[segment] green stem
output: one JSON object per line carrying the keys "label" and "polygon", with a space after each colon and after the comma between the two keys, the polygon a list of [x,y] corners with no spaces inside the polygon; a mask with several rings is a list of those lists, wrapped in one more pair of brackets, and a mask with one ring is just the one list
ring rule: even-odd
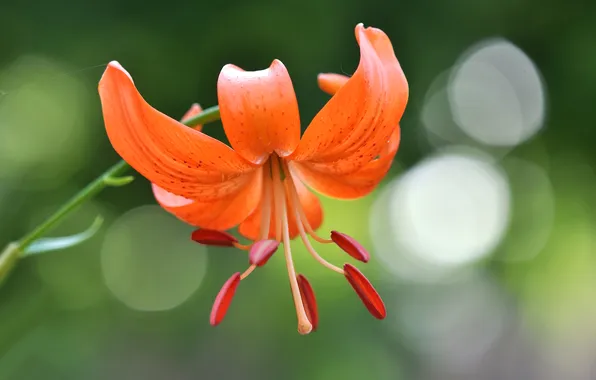
{"label": "green stem", "polygon": [[201,124],[205,124],[216,121],[220,119],[220,113],[219,106],[212,106],[212,107],[205,109],[200,113],[192,117],[183,120],[182,123],[188,126],[192,127]]}
{"label": "green stem", "polygon": [[109,185],[106,178],[115,178],[125,173],[130,167],[124,160],[122,160],[114,165],[100,176],[90,183],[41,224],[19,241],[19,247],[23,250],[30,244],[42,236],[53,227],[61,220],[79,206],[96,195]]}
{"label": "green stem", "polygon": [[[120,186],[128,180],[118,178],[123,174],[127,172],[130,167],[124,160],[121,160],[89,184],[66,203],[52,215],[32,231],[26,235],[18,242],[17,251],[23,252],[27,246],[45,234],[80,205],[92,198],[105,188],[111,186]],[[206,109],[197,115],[193,117],[183,120],[183,124],[192,127],[200,124],[204,124],[218,120],[220,116],[218,105]],[[4,252],[0,254],[0,279],[2,276],[2,268],[3,258],[6,252],[11,252],[8,248]]]}

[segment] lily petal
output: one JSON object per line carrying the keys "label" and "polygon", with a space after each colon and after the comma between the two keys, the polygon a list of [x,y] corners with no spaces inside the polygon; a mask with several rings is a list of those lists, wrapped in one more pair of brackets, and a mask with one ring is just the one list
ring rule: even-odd
{"label": "lily petal", "polygon": [[236,226],[245,220],[255,209],[259,203],[262,190],[262,177],[261,168],[250,175],[250,181],[238,191],[231,195],[223,198],[211,201],[205,202],[196,201],[173,194],[152,183],[152,188],[154,195],[160,206],[181,220],[191,225],[207,229],[218,230],[226,230]]}
{"label": "lily petal", "polygon": [[274,152],[281,157],[287,156],[293,152],[298,144],[300,137],[300,124],[298,106],[293,86],[289,74],[281,61],[275,59],[268,69],[257,71],[245,71],[231,64],[224,66],[220,74],[217,86],[221,117],[225,132],[232,147],[247,160],[258,165],[264,163],[270,154]]}
{"label": "lily petal", "polygon": [[306,131],[299,145],[289,159],[307,164],[318,163],[317,171],[338,175],[354,172],[373,160],[379,155],[397,127],[405,108],[408,97],[408,84],[398,61],[395,56],[391,42],[385,33],[375,28],[365,28],[360,23],[355,30],[361,53],[360,63],[355,73],[331,99],[315,117]]}
{"label": "lily petal", "polygon": [[196,130],[187,127],[153,108],[144,100],[135,87],[130,74],[116,62],[110,62],[99,83],[99,91],[107,133],[111,143],[120,156],[142,175],[165,190],[184,197],[206,201],[222,198],[236,192],[251,180],[251,176],[246,174],[254,172],[257,166],[246,161],[226,145]]}
{"label": "lily petal", "polygon": [[318,75],[317,79],[320,89],[330,95],[334,95],[340,88],[344,86],[349,79],[349,77],[341,74],[331,73],[322,73]]}
{"label": "lily petal", "polygon": [[[310,225],[314,230],[318,229],[322,223],[323,219],[323,212],[319,198],[313,193],[303,184],[298,180],[294,181],[298,195],[299,200]],[[239,225],[239,233],[245,237],[252,240],[259,240],[259,236],[261,220],[261,216],[263,205],[260,203],[253,213],[243,222]],[[289,213],[288,225],[289,229],[289,234],[292,239],[297,236],[299,232],[293,217],[293,213]],[[275,212],[272,205],[269,234],[266,238],[275,238]]]}
{"label": "lily petal", "polygon": [[399,146],[400,138],[400,130],[398,126],[394,131],[390,139],[385,145],[383,150],[378,158],[366,164],[362,167],[354,172],[347,174],[332,174],[326,173],[324,164],[314,164],[306,165],[302,163],[292,162],[289,165],[291,171],[299,178],[318,192],[327,196],[340,199],[355,199],[366,195],[373,191],[389,170]]}
{"label": "lily petal", "polygon": [[[261,170],[257,170],[252,174],[253,178],[243,187],[236,193],[218,200],[207,202],[200,202],[173,194],[155,184],[152,184],[152,190],[155,197],[160,206],[181,220],[191,225],[197,226],[205,229],[224,230],[230,229],[246,219],[254,210],[258,203],[261,192],[262,181],[258,179],[262,177]],[[183,116],[182,120],[193,117],[202,111],[201,106],[195,103],[191,107]],[[193,127],[198,130],[202,130],[202,125]]]}

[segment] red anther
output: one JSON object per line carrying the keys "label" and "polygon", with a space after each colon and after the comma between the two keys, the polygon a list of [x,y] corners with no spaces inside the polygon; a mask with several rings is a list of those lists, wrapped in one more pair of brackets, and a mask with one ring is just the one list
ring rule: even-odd
{"label": "red anther", "polygon": [[344,264],[344,274],[347,279],[362,301],[370,313],[377,319],[384,319],[386,316],[386,311],[384,303],[378,293],[367,278],[355,267],[350,264]]}
{"label": "red anther", "polygon": [[306,278],[301,274],[297,274],[297,281],[300,291],[301,296],[306,313],[309,320],[312,326],[312,331],[316,331],[318,326],[318,311],[317,307],[316,298],[312,288],[310,284]]}
{"label": "red anther", "polygon": [[279,246],[279,242],[275,240],[261,240],[254,243],[251,247],[249,251],[249,263],[252,265],[261,266],[265,265],[270,258],[277,250]]}
{"label": "red anther", "polygon": [[213,326],[217,326],[224,318],[235,293],[237,287],[240,282],[240,272],[237,272],[224,283],[215,300],[211,311],[210,318],[210,324]]}
{"label": "red anther", "polygon": [[335,231],[331,231],[331,238],[335,244],[336,244],[343,250],[355,259],[365,263],[369,262],[370,255],[366,249],[357,241],[353,238],[345,234]]}
{"label": "red anther", "polygon": [[235,245],[233,244],[239,241],[232,235],[226,232],[222,231],[203,229],[197,229],[192,233],[191,237],[194,241],[204,245],[217,246],[226,246],[230,247]]}

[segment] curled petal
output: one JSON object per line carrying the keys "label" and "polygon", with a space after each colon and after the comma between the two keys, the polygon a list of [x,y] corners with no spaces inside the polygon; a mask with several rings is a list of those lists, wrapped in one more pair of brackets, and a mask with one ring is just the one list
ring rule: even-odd
{"label": "curled petal", "polygon": [[374,288],[367,278],[356,268],[350,264],[344,264],[344,275],[370,313],[377,319],[384,319],[386,316],[386,311],[385,306],[377,291]]}
{"label": "curled petal", "polygon": [[240,279],[241,274],[238,272],[228,279],[219,292],[215,300],[211,311],[210,318],[210,324],[213,326],[217,326],[224,318],[231,302],[235,294],[238,285],[239,285],[241,278]]}
{"label": "curled petal", "polygon": [[255,171],[256,166],[245,160],[224,144],[167,116],[150,106],[137,91],[130,75],[116,62],[110,62],[99,83],[99,91],[107,134],[114,148],[122,158],[141,174],[155,184],[170,192],[187,198],[208,201],[221,198],[234,193],[249,181],[251,177],[243,175]]}
{"label": "curled petal", "polygon": [[317,191],[330,197],[341,199],[354,199],[362,197],[374,190],[389,170],[399,146],[400,138],[400,130],[398,126],[394,131],[388,142],[384,146],[378,158],[366,164],[358,170],[348,174],[333,174],[327,172],[325,164],[291,162],[289,165],[291,171],[304,182]]}
{"label": "curled petal", "polygon": [[237,190],[234,194],[218,199],[204,202],[193,200],[173,194],[154,184],[152,186],[153,193],[160,206],[181,220],[191,225],[209,229],[220,230],[226,230],[236,226],[245,220],[256,208],[260,201],[262,181],[262,175],[260,169],[252,173],[246,175],[250,177],[248,182]]}
{"label": "curled petal", "polygon": [[370,255],[366,249],[357,241],[353,238],[345,234],[335,231],[331,231],[331,239],[343,250],[355,259],[365,263],[369,262]]}
{"label": "curled petal", "polygon": [[261,266],[265,265],[270,258],[277,250],[279,246],[279,242],[275,240],[262,240],[254,243],[251,247],[249,251],[249,263],[252,265]]}
{"label": "curled petal", "polygon": [[227,246],[231,247],[239,241],[232,235],[226,232],[222,231],[211,230],[205,229],[197,229],[192,233],[191,237],[194,241],[204,245],[217,246]]}
{"label": "curled petal", "polygon": [[349,79],[349,77],[340,74],[330,73],[320,73],[317,78],[320,89],[330,95],[334,95]]}
{"label": "curled petal", "polygon": [[297,275],[297,280],[303,304],[308,318],[312,326],[312,331],[316,331],[318,326],[319,317],[318,316],[318,311],[315,294],[310,284],[306,278],[301,274]]}
{"label": "curled petal", "polygon": [[275,152],[279,157],[284,157],[292,153],[298,144],[300,137],[300,122],[297,101],[290,77],[284,65],[278,60],[274,60],[268,69],[257,71],[245,71],[233,65],[227,64],[222,70],[219,77],[217,86],[221,117],[225,132],[232,147],[246,159],[256,164],[263,164],[271,153]]}
{"label": "curled petal", "polygon": [[360,63],[355,73],[329,101],[311,122],[294,153],[290,156],[291,160],[318,164],[317,171],[336,175],[352,173],[373,160],[380,154],[399,122],[404,111],[408,97],[408,85],[400,65],[395,56],[391,42],[385,33],[375,28],[364,28],[360,23],[356,28],[356,37],[359,43],[361,55]]}

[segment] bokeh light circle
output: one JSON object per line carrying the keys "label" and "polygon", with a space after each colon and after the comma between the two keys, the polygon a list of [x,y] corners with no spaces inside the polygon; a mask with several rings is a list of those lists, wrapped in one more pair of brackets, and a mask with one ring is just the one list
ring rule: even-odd
{"label": "bokeh light circle", "polygon": [[477,273],[466,280],[444,285],[419,285],[407,289],[394,304],[388,305],[393,312],[395,324],[390,325],[404,343],[424,358],[429,367],[452,373],[464,373],[472,371],[481,363],[483,358],[502,336],[510,318],[510,313],[507,300],[499,286],[492,279],[481,273]]}
{"label": "bokeh light circle", "polygon": [[527,140],[539,131],[543,126],[545,114],[545,91],[542,80],[537,68],[523,51],[508,41],[500,39],[493,39],[476,44],[464,54],[459,64],[454,67],[448,87],[449,102],[454,119],[463,131],[474,139],[489,146],[515,146]]}
{"label": "bokeh light circle", "polygon": [[94,132],[90,118],[91,91],[80,78],[70,73],[65,65],[39,56],[23,56],[4,68],[0,72],[0,88],[3,92],[0,96],[0,179],[9,179],[14,186],[55,188],[66,180],[84,164],[89,156],[90,146]]}
{"label": "bokeh light circle", "polygon": [[548,174],[544,168],[529,161],[508,157],[503,162],[503,166],[507,173],[512,193],[511,222],[508,229],[507,238],[499,248],[498,259],[510,261],[517,261],[532,260],[545,248],[554,228],[555,216],[555,197],[553,185]]}
{"label": "bokeh light circle", "polygon": [[101,253],[102,270],[106,285],[115,297],[132,309],[143,311],[153,311],[168,310],[180,305],[198,289],[206,273],[207,261],[206,249],[190,240],[190,236],[192,229],[165,212],[159,206],[143,206],[128,212],[119,218],[107,231]]}
{"label": "bokeh light circle", "polygon": [[507,179],[500,169],[479,154],[454,152],[437,154],[425,160],[413,168],[393,184],[378,198],[371,215],[371,230],[377,254],[381,260],[387,263],[386,269],[400,277],[435,279],[447,271],[468,265],[491,253],[501,240],[509,222],[510,195]]}

